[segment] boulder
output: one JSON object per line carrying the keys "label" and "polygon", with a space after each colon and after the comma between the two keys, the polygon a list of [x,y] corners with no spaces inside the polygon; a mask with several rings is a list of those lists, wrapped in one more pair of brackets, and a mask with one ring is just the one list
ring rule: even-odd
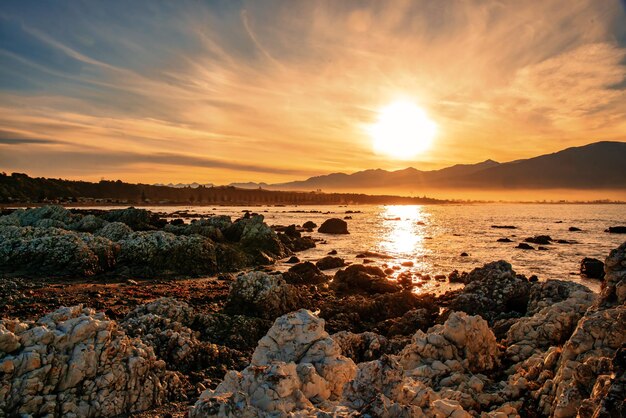
{"label": "boulder", "polygon": [[531,284],[523,277],[516,275],[510,264],[504,261],[499,261],[486,264],[482,267],[474,269],[462,279],[467,284],[462,291],[450,301],[448,308],[452,311],[461,311],[473,315],[480,315],[491,323],[496,319],[514,316],[521,316],[526,312]]}
{"label": "boulder", "polygon": [[232,284],[229,293],[225,309],[229,314],[241,314],[268,319],[274,319],[286,313],[297,309],[306,304],[303,294],[294,286],[286,283],[281,275],[271,275],[258,271],[240,274]]}
{"label": "boulder", "polygon": [[343,270],[339,270],[335,275],[332,283],[331,288],[338,292],[345,293],[357,293],[362,292],[370,294],[396,292],[403,289],[400,285],[387,279],[385,274],[379,267],[354,264]]}
{"label": "boulder", "polygon": [[318,232],[322,233],[331,234],[349,234],[346,221],[336,218],[330,218],[323,222],[321,226],[318,228]]}
{"label": "boulder", "polygon": [[517,247],[515,248],[526,250],[534,250],[534,247],[526,243],[519,243]]}
{"label": "boulder", "polygon": [[608,227],[608,229],[604,231],[606,232],[618,234],[626,234],[626,226],[615,226],[611,227]]}
{"label": "boulder", "polygon": [[580,266],[580,273],[588,278],[602,279],[604,276],[604,263],[598,259],[586,257],[582,259]]}
{"label": "boulder", "polygon": [[316,266],[321,270],[325,270],[344,267],[346,265],[344,260],[340,257],[326,256],[316,262]]}
{"label": "boulder", "polygon": [[330,277],[323,274],[317,266],[311,262],[307,261],[296,264],[291,267],[287,272],[283,274],[283,277],[287,283],[298,285],[321,284],[329,281]]}
{"label": "boulder", "polygon": [[315,222],[311,221],[307,221],[301,226],[305,229],[313,229],[317,227],[317,224]]}
{"label": "boulder", "polygon": [[159,215],[145,209],[139,209],[132,207],[128,207],[130,208],[105,211],[101,216],[101,218],[109,222],[120,222],[125,224],[135,231],[155,230],[163,227],[167,224],[166,220],[161,218]]}

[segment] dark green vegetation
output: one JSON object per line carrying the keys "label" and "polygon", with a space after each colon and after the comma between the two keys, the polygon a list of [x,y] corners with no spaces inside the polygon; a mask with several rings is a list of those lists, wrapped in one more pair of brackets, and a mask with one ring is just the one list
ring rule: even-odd
{"label": "dark green vegetation", "polygon": [[32,178],[25,174],[15,173],[8,175],[3,172],[0,176],[0,203],[42,203],[47,202],[104,204],[108,203],[149,204],[217,204],[345,204],[349,203],[368,204],[415,204],[444,203],[448,201],[427,198],[391,196],[387,195],[375,196],[363,194],[337,193],[315,193],[272,191],[260,189],[243,189],[230,186],[209,187],[201,186],[194,188],[189,187],[179,188],[174,187],[124,183],[120,181],[101,181],[96,183],[58,179]]}

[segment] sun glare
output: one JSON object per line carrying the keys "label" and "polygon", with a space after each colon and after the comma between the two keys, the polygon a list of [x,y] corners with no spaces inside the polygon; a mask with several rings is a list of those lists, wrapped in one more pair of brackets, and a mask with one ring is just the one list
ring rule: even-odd
{"label": "sun glare", "polygon": [[431,120],[423,109],[409,101],[397,101],[379,110],[377,122],[368,129],[373,141],[373,148],[376,153],[381,154],[397,159],[408,160],[423,152],[429,148],[437,132],[437,124]]}

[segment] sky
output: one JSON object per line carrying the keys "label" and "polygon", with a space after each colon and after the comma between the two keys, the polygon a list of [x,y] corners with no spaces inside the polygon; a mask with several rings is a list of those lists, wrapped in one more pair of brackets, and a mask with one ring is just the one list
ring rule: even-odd
{"label": "sky", "polygon": [[[410,166],[427,170],[492,159],[502,162],[548,153],[601,140],[626,141],[626,3],[622,0],[581,0],[509,1],[505,0],[395,1],[85,1],[5,0],[0,3],[0,171],[85,180],[118,179],[135,182],[194,182],[222,184],[245,181],[284,182],[332,172],[352,172],[370,168],[399,169]],[[431,148],[405,161],[374,152],[369,130],[383,108],[398,101],[409,101],[423,110],[438,128]]]}

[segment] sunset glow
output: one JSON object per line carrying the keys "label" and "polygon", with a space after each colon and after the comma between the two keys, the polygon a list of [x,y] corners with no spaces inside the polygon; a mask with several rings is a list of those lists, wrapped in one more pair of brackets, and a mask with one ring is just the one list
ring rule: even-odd
{"label": "sunset glow", "polygon": [[437,131],[437,126],[428,116],[423,109],[408,101],[397,101],[380,110],[377,122],[370,129],[375,152],[400,160],[410,160],[430,147]]}

